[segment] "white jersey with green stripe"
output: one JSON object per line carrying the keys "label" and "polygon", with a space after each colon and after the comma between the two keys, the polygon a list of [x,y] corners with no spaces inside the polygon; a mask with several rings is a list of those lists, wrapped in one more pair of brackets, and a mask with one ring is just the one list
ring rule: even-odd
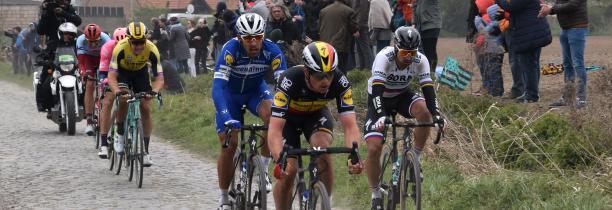
{"label": "white jersey with green stripe", "polygon": [[399,69],[395,61],[396,55],[396,49],[390,46],[383,49],[377,54],[372,67],[372,75],[368,81],[368,93],[372,95],[372,85],[377,84],[382,84],[385,86],[383,94],[383,97],[388,98],[394,97],[408,90],[410,83],[414,77],[418,78],[420,85],[428,84],[433,82],[430,75],[430,68],[428,60],[422,53],[418,52],[412,64],[403,69]]}

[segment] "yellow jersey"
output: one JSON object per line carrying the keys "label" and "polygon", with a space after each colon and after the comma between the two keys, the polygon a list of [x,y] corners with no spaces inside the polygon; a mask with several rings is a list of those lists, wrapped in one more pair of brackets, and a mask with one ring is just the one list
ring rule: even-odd
{"label": "yellow jersey", "polygon": [[119,41],[114,48],[109,66],[109,71],[136,71],[147,70],[147,63],[151,64],[153,76],[155,77],[159,76],[163,76],[163,70],[161,64],[159,52],[157,48],[151,41],[147,40],[146,41],[144,50],[141,54],[137,55],[134,54],[128,39],[124,39]]}

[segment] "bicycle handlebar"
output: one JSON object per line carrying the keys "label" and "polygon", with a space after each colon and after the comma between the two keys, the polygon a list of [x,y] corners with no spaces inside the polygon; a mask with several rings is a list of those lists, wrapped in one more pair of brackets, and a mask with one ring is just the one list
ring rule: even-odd
{"label": "bicycle handlebar", "polygon": [[[413,128],[422,127],[436,127],[437,123],[433,122],[428,122],[424,123],[418,122],[405,122],[399,123],[395,122],[389,117],[385,119],[385,123],[386,125],[390,125],[393,127]],[[443,136],[443,131],[442,129],[438,129],[437,135],[435,141],[434,139],[434,144],[438,144]]]}
{"label": "bicycle handlebar", "polygon": [[283,171],[286,169],[287,162],[286,161],[288,156],[317,156],[325,154],[335,154],[346,153],[350,154],[352,165],[356,164],[360,162],[359,152],[358,151],[357,142],[353,142],[352,148],[342,147],[316,148],[315,147],[309,148],[305,148],[291,149],[287,146],[284,147],[280,157],[279,162]]}
{"label": "bicycle handlebar", "polygon": [[[269,128],[267,126],[263,125],[256,124],[252,124],[250,125],[243,125],[240,130],[255,131],[265,131]],[[231,133],[232,129],[227,125],[226,124],[224,132],[225,134],[225,138],[222,145],[222,148],[228,148],[231,138]]]}

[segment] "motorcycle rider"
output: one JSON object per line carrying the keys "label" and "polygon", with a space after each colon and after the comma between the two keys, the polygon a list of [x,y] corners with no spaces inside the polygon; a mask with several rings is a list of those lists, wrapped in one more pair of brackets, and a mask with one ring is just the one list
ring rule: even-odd
{"label": "motorcycle rider", "polygon": [[[54,52],[58,45],[61,45],[66,43],[61,36],[58,36],[58,28],[63,24],[70,23],[74,26],[75,36],[76,38],[76,27],[80,25],[82,20],[76,13],[75,8],[70,5],[71,1],[69,0],[44,0],[41,6],[41,15],[37,27],[37,31],[39,35],[39,48],[44,50],[42,53],[45,58],[52,60],[54,59]],[[41,76],[37,85],[37,93],[36,98],[38,110],[44,112],[51,107],[42,106],[53,102],[45,100],[49,98],[47,98],[41,93],[50,92],[50,89],[46,91],[42,89],[49,87],[42,84],[46,79],[47,75],[43,73],[50,68],[47,66],[42,68],[42,70],[39,75]]]}
{"label": "motorcycle rider", "polygon": [[[53,72],[53,67],[47,66],[43,66],[43,67],[39,75],[39,79],[37,85],[37,89],[36,93],[37,99],[37,104],[39,104],[43,111],[48,111],[54,104],[53,96],[52,96],[50,84],[52,80],[50,76]],[[76,43],[77,27],[73,24],[69,22],[59,25],[57,34],[58,40],[55,44],[53,53],[48,51],[41,53],[40,59],[48,61],[54,61],[55,48],[62,46],[68,46],[74,49],[76,54]]]}

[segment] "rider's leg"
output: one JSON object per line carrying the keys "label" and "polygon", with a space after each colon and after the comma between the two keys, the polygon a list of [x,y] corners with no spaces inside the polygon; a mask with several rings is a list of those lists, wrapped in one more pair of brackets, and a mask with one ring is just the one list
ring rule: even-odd
{"label": "rider's leg", "polygon": [[144,137],[144,141],[145,151],[148,155],[149,151],[149,147],[150,137],[152,132],[153,126],[153,124],[151,116],[151,99],[143,99],[140,105],[141,116],[143,127]]}
{"label": "rider's leg", "polygon": [[[268,125],[271,115],[271,108],[272,100],[265,100],[260,103],[260,104],[257,111],[259,116],[266,126]],[[261,152],[263,164],[266,168],[268,166],[271,158],[270,152],[266,142],[267,132],[263,132]]]}
{"label": "rider's leg", "polygon": [[[417,100],[412,103],[410,110],[410,114],[419,122],[432,122],[432,116],[428,110],[426,105],[425,100]],[[418,156],[420,153],[423,149],[429,136],[430,132],[430,127],[419,127],[414,129],[414,133],[415,141],[414,148]]]}
{"label": "rider's leg", "polygon": [[287,158],[287,165],[284,171],[288,174],[279,180],[277,179],[273,189],[273,193],[276,209],[290,209],[291,202],[291,198],[293,195],[292,189],[297,172],[298,168],[298,164],[297,159],[293,158]]}
{"label": "rider's leg", "polygon": [[84,102],[85,114],[87,118],[87,125],[89,125],[93,124],[93,114],[94,104],[93,100],[94,96],[93,97],[94,91],[94,81],[90,79],[86,79],[86,86],[85,91]]}
{"label": "rider's leg", "polygon": [[381,198],[380,191],[380,182],[379,178],[381,169],[380,158],[381,153],[383,145],[382,142],[383,139],[382,136],[371,136],[366,138],[366,141],[368,153],[366,165],[368,180],[369,185],[372,192],[372,198]]}
{"label": "rider's leg", "polygon": [[[234,174],[233,161],[233,157],[236,151],[237,146],[238,132],[233,130],[231,133],[231,138],[229,146],[226,148],[221,147],[221,151],[219,157],[217,161],[217,167],[219,184],[219,188],[221,192],[221,203],[225,204],[229,203],[228,193],[228,189]],[[222,132],[217,135],[222,145],[226,137],[225,133]]]}
{"label": "rider's leg", "polygon": [[[334,169],[332,164],[331,155],[327,154],[326,155],[322,155],[318,158],[317,163],[317,168],[321,171],[320,178],[321,176],[321,181],[325,184],[327,192],[331,196],[332,192],[334,172]],[[313,133],[310,137],[310,145],[314,147],[318,147],[325,148],[330,147],[332,142],[332,136],[329,132],[323,131],[318,131]]]}
{"label": "rider's leg", "polygon": [[110,129],[112,110],[114,100],[115,96],[110,91],[105,94],[102,104],[102,108],[100,111],[100,127],[101,145],[104,146],[108,146],[107,140],[108,132]]}
{"label": "rider's leg", "polygon": [[[127,103],[127,99],[123,97],[119,97],[119,98],[115,100],[119,100],[119,105],[117,111],[117,115],[115,120],[117,127],[117,133],[121,135],[125,134],[124,133],[124,121],[126,117],[128,109]],[[128,91],[128,89],[124,88],[120,89],[123,91]]]}

